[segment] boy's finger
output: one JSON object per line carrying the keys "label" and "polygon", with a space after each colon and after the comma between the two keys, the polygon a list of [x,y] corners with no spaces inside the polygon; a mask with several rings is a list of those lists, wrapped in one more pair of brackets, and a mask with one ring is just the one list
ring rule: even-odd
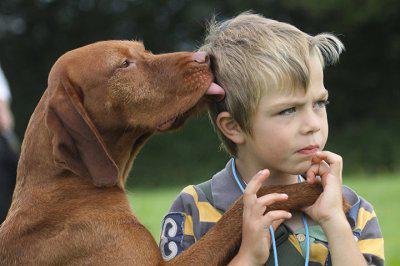
{"label": "boy's finger", "polygon": [[323,186],[324,188],[327,182],[327,178],[328,176],[332,171],[330,167],[327,162],[323,161],[320,164],[319,171],[319,175],[321,178],[321,182]]}
{"label": "boy's finger", "polygon": [[310,168],[308,169],[306,173],[307,181],[310,184],[312,184],[316,182],[317,181],[316,176],[318,175],[319,167],[319,163],[315,163],[317,164],[312,164]]}
{"label": "boy's finger", "polygon": [[262,206],[267,206],[271,205],[276,202],[288,200],[288,195],[286,194],[276,193],[272,193],[259,197],[256,202]]}
{"label": "boy's finger", "polygon": [[282,219],[289,219],[292,217],[291,213],[288,212],[283,210],[274,210],[276,211],[271,211],[267,213],[262,217],[262,221],[265,226],[270,226],[274,221]]}
{"label": "boy's finger", "polygon": [[274,204],[274,203],[284,201],[288,199],[288,197],[286,194],[272,193],[260,197],[255,200],[255,204],[253,204],[251,211],[252,211],[254,215],[259,216],[257,217],[264,215],[264,214],[266,210],[267,206]]}
{"label": "boy's finger", "polygon": [[321,151],[316,153],[316,158],[317,156],[319,160],[324,161],[328,164],[334,176],[341,177],[342,170],[343,166],[343,160],[341,156],[331,152],[327,151]]}
{"label": "boy's finger", "polygon": [[331,170],[329,166],[326,162],[322,160],[319,164],[315,164],[310,167],[306,174],[308,183],[311,184],[318,182],[317,176],[320,176],[321,178],[321,182],[324,188],[325,186],[327,181],[326,178],[331,172]]}
{"label": "boy's finger", "polygon": [[256,194],[257,192],[261,187],[263,183],[268,177],[270,173],[268,169],[265,169],[260,171],[254,176],[252,178],[248,184],[244,192],[244,199],[248,197],[248,196],[252,196]]}

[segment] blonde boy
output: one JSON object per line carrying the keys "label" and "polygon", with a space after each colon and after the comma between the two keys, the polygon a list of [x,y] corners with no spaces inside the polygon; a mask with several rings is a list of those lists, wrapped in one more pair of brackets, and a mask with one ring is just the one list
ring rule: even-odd
{"label": "blonde boy", "polygon": [[[342,185],[342,159],[339,155],[323,150],[328,136],[328,126],[326,108],[328,101],[328,92],[323,85],[323,66],[337,61],[343,49],[342,43],[333,35],[325,34],[311,36],[288,24],[268,19],[256,14],[244,13],[222,23],[212,22],[204,45],[200,48],[211,55],[217,82],[226,90],[226,97],[223,102],[210,106],[210,118],[225,148],[233,157],[224,168],[208,181],[198,185],[186,187],[177,198],[163,221],[160,248],[165,259],[171,259],[203,236],[241,194],[240,186],[245,187],[242,241],[238,255],[231,261],[231,265],[273,265],[273,255],[270,251],[270,235],[267,229],[271,224],[276,230],[275,235],[278,240],[278,260],[280,265],[303,265],[306,252],[304,229],[300,213],[288,213],[284,211],[271,211],[264,215],[265,206],[288,199],[285,194],[272,194],[257,198],[256,193],[260,187],[278,184],[293,184],[300,180],[312,183],[320,181],[325,189],[315,204],[305,209],[310,230],[310,265],[384,265],[383,240],[376,215],[371,205],[349,188]],[[348,213],[342,212],[342,194],[352,206]],[[235,183],[234,171],[239,178]]]}

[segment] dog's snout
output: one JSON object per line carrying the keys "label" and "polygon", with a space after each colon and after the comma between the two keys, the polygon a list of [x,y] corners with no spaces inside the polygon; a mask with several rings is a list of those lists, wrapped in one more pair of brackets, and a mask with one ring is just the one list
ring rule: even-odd
{"label": "dog's snout", "polygon": [[205,63],[209,64],[210,60],[210,58],[207,52],[199,51],[200,52],[195,52],[193,55],[193,60],[198,63]]}

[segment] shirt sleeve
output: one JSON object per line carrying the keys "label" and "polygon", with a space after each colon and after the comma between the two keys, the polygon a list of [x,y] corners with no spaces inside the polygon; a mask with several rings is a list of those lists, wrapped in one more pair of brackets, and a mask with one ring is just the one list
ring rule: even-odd
{"label": "shirt sleeve", "polygon": [[360,196],[360,205],[357,216],[357,220],[354,231],[358,233],[354,235],[358,238],[358,246],[361,252],[367,261],[368,265],[384,265],[384,241],[379,224],[378,219],[372,205],[367,201]]}
{"label": "shirt sleeve", "polygon": [[11,96],[8,83],[2,69],[1,70],[1,66],[0,69],[0,100],[9,102],[11,100]]}
{"label": "shirt sleeve", "polygon": [[160,239],[160,243],[159,247],[164,260],[170,260],[172,259],[191,246],[196,240],[194,233],[195,229],[193,225],[193,216],[198,216],[192,214],[198,213],[197,207],[195,203],[193,192],[194,190],[193,186],[188,186],[180,193],[173,203],[167,215],[163,218]]}

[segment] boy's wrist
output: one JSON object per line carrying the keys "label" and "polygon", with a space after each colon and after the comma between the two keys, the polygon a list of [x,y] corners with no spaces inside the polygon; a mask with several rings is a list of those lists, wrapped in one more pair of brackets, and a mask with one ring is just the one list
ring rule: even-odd
{"label": "boy's wrist", "polygon": [[343,212],[339,212],[338,214],[332,217],[321,222],[321,226],[323,230],[327,235],[328,237],[329,233],[334,233],[336,234],[343,231],[350,230],[351,230],[350,226],[348,222],[344,213]]}
{"label": "boy's wrist", "polygon": [[264,264],[262,263],[257,263],[254,261],[254,257],[240,249],[236,256],[234,258],[229,265],[251,266],[262,265]]}

